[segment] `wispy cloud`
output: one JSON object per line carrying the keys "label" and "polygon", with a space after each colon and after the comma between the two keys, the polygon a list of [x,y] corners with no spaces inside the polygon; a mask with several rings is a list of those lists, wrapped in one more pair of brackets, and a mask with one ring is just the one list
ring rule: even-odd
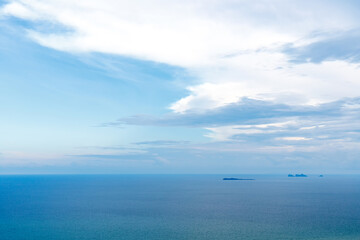
{"label": "wispy cloud", "polygon": [[359,41],[360,37],[360,29],[354,29],[354,30],[343,32],[343,31],[330,34],[324,34],[324,36],[318,35],[314,38],[321,38],[309,44],[298,46],[291,44],[287,46],[283,50],[285,54],[289,55],[291,62],[296,63],[320,63],[326,61],[331,61],[340,60],[358,63],[360,60],[360,45]]}
{"label": "wispy cloud", "polygon": [[[219,107],[211,110],[200,112],[174,113],[168,114],[161,117],[142,115],[138,115],[122,118],[115,122],[111,122],[104,126],[131,125],[169,126],[207,127],[240,124],[259,124],[263,123],[267,124],[276,121],[273,119],[279,119],[297,117],[307,118],[325,116],[323,117],[338,116],[348,112],[343,107],[346,102],[346,100],[323,104],[316,106],[294,106],[283,104],[277,104],[272,102],[249,99],[246,98],[235,104],[230,104],[223,107]],[[351,99],[351,103],[360,101],[357,99]]]}
{"label": "wispy cloud", "polygon": [[[176,126],[180,126],[193,128],[197,127],[206,128],[208,132],[205,136],[215,141],[241,142],[250,145],[257,145],[256,149],[263,148],[260,146],[280,146],[289,144],[296,144],[291,147],[292,151],[296,149],[313,149],[318,147],[322,149],[329,145],[337,146],[337,148],[344,148],[347,143],[350,146],[356,146],[360,139],[360,134],[359,115],[357,109],[360,99],[347,99],[317,106],[293,106],[274,104],[267,102],[246,99],[240,103],[219,108],[200,113],[176,113],[161,117],[136,116],[128,118],[124,118],[112,124],[129,125],[151,125],[167,127]],[[180,145],[179,143],[171,141],[156,141],[152,142],[145,142],[145,145],[151,145],[154,147]],[[195,143],[189,143],[189,147]]]}
{"label": "wispy cloud", "polygon": [[311,138],[296,136],[292,136],[294,137],[285,137],[275,138],[278,140],[293,141],[307,141],[313,139]]}
{"label": "wispy cloud", "polygon": [[182,145],[190,143],[189,141],[182,141],[166,140],[158,140],[154,141],[147,141],[137,142],[133,144],[140,145],[145,145],[162,146],[167,146],[178,145]]}

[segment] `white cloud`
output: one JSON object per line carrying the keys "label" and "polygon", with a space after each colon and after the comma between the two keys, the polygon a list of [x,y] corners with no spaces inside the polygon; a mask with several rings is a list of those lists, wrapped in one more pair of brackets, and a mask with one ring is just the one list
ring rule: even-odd
{"label": "white cloud", "polygon": [[37,17],[38,15],[32,11],[29,7],[30,6],[26,6],[19,2],[13,2],[6,5],[1,9],[0,14],[1,15],[9,15],[20,18],[33,20],[37,19]]}
{"label": "white cloud", "polygon": [[2,7],[1,14],[39,22],[66,26],[67,31],[41,32],[35,28],[28,31],[29,36],[42,45],[60,50],[74,53],[91,52],[111,53],[183,67],[200,82],[196,85],[188,86],[189,95],[172,104],[170,108],[176,112],[185,112],[189,110],[204,110],[219,107],[236,102],[244,97],[290,104],[317,104],[336,100],[345,97],[358,97],[360,71],[357,64],[340,61],[324,62],[320,64],[308,63],[298,65],[290,64],[286,55],[281,52],[279,47],[284,44],[291,43],[295,46],[300,46],[319,39],[319,34],[309,38],[315,32],[333,32],[351,29],[358,27],[357,13],[353,10],[332,2],[318,1],[312,3],[301,1],[240,1],[222,0],[208,1],[202,0],[168,1],[160,0],[146,1],[90,0],[86,1],[54,0],[16,0]]}
{"label": "white cloud", "polygon": [[301,127],[300,130],[309,130],[314,129],[318,126],[310,126],[306,127]]}
{"label": "white cloud", "polygon": [[190,94],[172,105],[170,108],[177,112],[183,112],[197,108],[206,109],[223,106],[230,103],[238,102],[241,98],[246,97],[259,100],[265,100],[294,105],[314,105],[334,101],[347,97],[358,97],[360,86],[360,72],[359,65],[355,63],[350,63],[343,61],[328,61],[318,64],[312,63],[308,63],[296,65],[287,63],[286,56],[276,53],[253,53],[239,56],[232,60],[225,63],[220,63],[219,69],[212,69],[197,72],[198,76],[202,76],[201,79],[206,79],[205,83],[189,87]]}
{"label": "white cloud", "polygon": [[282,137],[278,138],[275,139],[279,140],[292,141],[305,141],[312,140],[312,138],[302,137]]}
{"label": "white cloud", "polygon": [[242,135],[265,134],[271,134],[277,133],[282,131],[289,126],[296,125],[296,121],[288,121],[284,122],[281,122],[265,124],[243,125],[235,125],[205,128],[211,132],[205,136],[217,141],[225,141],[232,140],[232,137],[238,135]]}

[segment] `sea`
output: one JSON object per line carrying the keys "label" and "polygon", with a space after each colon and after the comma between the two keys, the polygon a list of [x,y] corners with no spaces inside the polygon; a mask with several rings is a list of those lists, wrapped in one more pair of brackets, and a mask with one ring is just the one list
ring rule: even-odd
{"label": "sea", "polygon": [[[220,175],[27,175],[0,175],[0,240],[140,240],[145,239],[168,240],[186,239],[193,240],[232,240],[236,239],[253,240],[303,240],[307,239],[326,240],[360,240],[360,175],[326,175],[322,177],[316,175],[300,178],[290,178],[285,175],[257,175],[224,174]],[[241,181],[224,181],[224,177],[255,178],[255,180]]]}

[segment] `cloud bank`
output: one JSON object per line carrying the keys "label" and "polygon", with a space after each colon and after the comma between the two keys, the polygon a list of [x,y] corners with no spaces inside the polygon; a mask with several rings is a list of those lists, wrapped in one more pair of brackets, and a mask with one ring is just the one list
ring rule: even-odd
{"label": "cloud bank", "polygon": [[[325,164],[328,158],[334,159],[348,152],[347,166],[359,167],[356,158],[359,154],[360,70],[359,66],[360,56],[360,10],[356,1],[265,1],[202,0],[168,1],[160,0],[142,1],[93,0],[76,2],[68,0],[14,0],[3,5],[0,11],[1,19],[20,19],[27,23],[22,26],[25,35],[42,46],[77,55],[84,60],[89,52],[97,59],[87,59],[96,67],[112,70],[116,69],[117,61],[104,61],[96,56],[117,56],[155,63],[161,63],[159,67],[184,70],[191,80],[182,85],[188,93],[168,105],[170,113],[159,116],[153,115],[137,115],[121,118],[117,121],[103,124],[111,127],[127,125],[145,126],[202,128],[207,130],[206,137],[217,143],[190,144],[188,140],[155,139],[133,143],[140,152],[133,155],[109,153],[76,154],[80,158],[96,160],[147,160],[169,164],[192,158],[210,165],[218,158],[236,159],[240,162],[248,160],[248,165],[258,166],[285,165],[299,166],[301,161],[307,164]],[[182,158],[175,157],[181,153]]]}
{"label": "cloud bank", "polygon": [[32,22],[33,26],[26,29],[28,36],[42,45],[62,51],[78,54],[92,52],[114,54],[181,67],[198,80],[198,84],[188,86],[189,95],[173,103],[170,107],[174,112],[197,111],[212,109],[237,102],[244,97],[259,100],[270,100],[279,103],[298,105],[314,105],[338,100],[345,97],[358,97],[360,71],[357,64],[358,54],[358,13],[355,8],[351,8],[351,2],[325,1],[318,1],[306,4],[302,1],[222,1],[164,1],[160,0],[131,2],[110,0],[81,2],[65,1],[17,0],[4,5],[1,10],[1,15],[19,18]]}

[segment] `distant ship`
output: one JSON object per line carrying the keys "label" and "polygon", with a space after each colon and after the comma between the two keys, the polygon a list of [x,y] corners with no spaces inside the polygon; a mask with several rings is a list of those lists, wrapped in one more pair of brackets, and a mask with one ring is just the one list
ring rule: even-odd
{"label": "distant ship", "polygon": [[294,174],[288,174],[288,177],[307,177],[307,175],[303,174],[298,174],[292,175]]}

